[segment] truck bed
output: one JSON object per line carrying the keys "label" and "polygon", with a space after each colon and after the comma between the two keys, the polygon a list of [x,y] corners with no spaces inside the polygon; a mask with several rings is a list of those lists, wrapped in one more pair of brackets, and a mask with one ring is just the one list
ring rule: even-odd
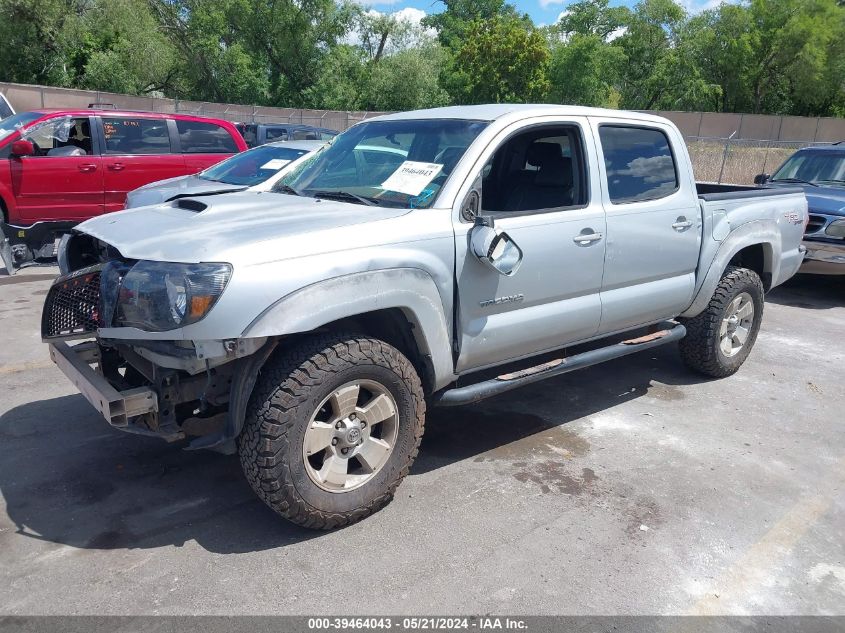
{"label": "truck bed", "polygon": [[759,197],[776,196],[787,194],[803,193],[802,187],[787,187],[769,188],[757,186],[736,185],[696,182],[696,188],[699,199],[707,201],[716,201],[732,199],[759,198]]}

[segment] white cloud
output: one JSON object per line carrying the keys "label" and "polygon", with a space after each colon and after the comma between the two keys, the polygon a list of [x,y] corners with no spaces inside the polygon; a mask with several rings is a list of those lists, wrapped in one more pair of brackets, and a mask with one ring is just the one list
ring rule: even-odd
{"label": "white cloud", "polygon": [[412,24],[420,24],[421,20],[428,14],[423,10],[411,7],[407,7],[397,11],[392,14],[397,20],[408,22]]}
{"label": "white cloud", "polygon": [[689,14],[697,14],[707,10],[713,9],[724,3],[727,4],[735,4],[737,0],[680,0],[680,3]]}
{"label": "white cloud", "polygon": [[606,41],[610,42],[624,35],[628,31],[627,27],[621,27],[616,29],[608,34],[606,38]]}
{"label": "white cloud", "polygon": [[[411,41],[405,42],[397,42],[392,39],[387,49],[393,48],[390,44],[397,45],[401,48],[405,45],[412,45],[422,38],[435,38],[437,34],[436,30],[429,28],[421,28],[421,20],[426,17],[427,13],[423,10],[411,7],[406,7],[393,12],[388,11],[383,12],[373,8],[367,9],[365,13],[371,17],[377,17],[387,15],[396,19],[397,21],[406,23],[414,27],[415,35],[411,36]],[[343,42],[352,45],[360,45],[362,42],[360,33],[356,28],[349,32]],[[402,0],[391,0],[388,2],[374,2],[371,4],[391,4]],[[357,0],[362,4],[361,0]]]}
{"label": "white cloud", "polygon": [[393,5],[398,3],[403,0],[356,0],[357,3],[363,5],[367,6],[380,5]]}

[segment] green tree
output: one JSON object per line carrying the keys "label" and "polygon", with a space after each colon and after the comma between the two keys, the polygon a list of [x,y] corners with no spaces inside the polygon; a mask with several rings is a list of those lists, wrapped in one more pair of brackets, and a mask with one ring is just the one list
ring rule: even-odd
{"label": "green tree", "polygon": [[86,0],[0,0],[0,80],[6,81],[64,86],[70,85],[71,76],[67,68],[66,50],[77,22],[85,10]]}
{"label": "green tree", "polygon": [[567,36],[573,35],[596,36],[602,41],[606,42],[610,36],[628,26],[631,18],[631,11],[626,7],[609,7],[609,0],[580,0],[569,5],[566,12],[555,26],[555,30]]}
{"label": "green tree", "polygon": [[462,92],[454,96],[464,103],[503,102],[528,102],[545,100],[549,89],[547,71],[550,55],[547,42],[539,31],[531,27],[527,28],[522,20],[502,17],[496,17],[490,20],[477,20],[471,23],[465,41],[455,56],[453,71]]}
{"label": "green tree", "polygon": [[152,92],[173,93],[178,90],[177,78],[179,71],[176,51],[167,39],[161,34],[145,0],[100,0],[86,12],[76,23],[74,36],[68,48],[69,67],[73,72],[72,84],[84,88],[130,94],[144,94]]}
{"label": "green tree", "polygon": [[447,49],[456,51],[462,47],[474,22],[483,22],[497,19],[520,20],[527,25],[531,24],[530,20],[526,14],[520,14],[514,6],[504,0],[440,0],[446,8],[441,12],[435,13],[426,16],[423,21],[423,26],[437,30],[439,40]]}
{"label": "green tree", "polygon": [[704,12],[690,20],[685,33],[684,39],[698,71],[712,83],[719,86],[719,91],[710,102],[701,104],[702,109],[735,112],[751,109],[749,79],[755,44],[750,13],[746,6],[723,4],[716,9]]}
{"label": "green tree", "polygon": [[671,101],[669,94],[673,89],[677,74],[675,66],[678,62],[677,54],[678,32],[685,18],[684,10],[672,0],[642,0],[634,7],[626,32],[614,42],[623,48],[627,58],[626,69],[621,81],[622,106],[631,109],[655,109],[662,102]]}
{"label": "green tree", "polygon": [[549,100],[556,103],[618,108],[620,97],[617,87],[624,71],[626,57],[623,48],[606,43],[599,35],[575,33],[564,43],[559,43],[552,48],[549,72],[550,85]]}
{"label": "green tree", "polygon": [[148,0],[160,28],[178,51],[181,63],[181,75],[185,91],[180,96],[201,100],[240,103],[259,103],[266,102],[270,83],[267,68],[252,54],[239,30],[235,17],[242,19],[234,0]]}
{"label": "green tree", "polygon": [[449,105],[449,94],[439,84],[440,75],[446,61],[447,54],[437,42],[431,42],[423,46],[402,50],[384,58],[371,66],[364,96],[365,108],[375,110],[406,110]]}

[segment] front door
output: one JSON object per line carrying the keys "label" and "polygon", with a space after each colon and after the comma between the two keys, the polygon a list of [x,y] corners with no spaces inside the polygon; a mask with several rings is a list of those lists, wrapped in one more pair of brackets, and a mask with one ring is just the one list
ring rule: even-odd
{"label": "front door", "polygon": [[24,134],[23,138],[32,142],[35,148],[35,156],[12,157],[10,162],[12,185],[19,214],[28,224],[40,221],[80,221],[101,214],[103,210],[103,176],[102,161],[91,135],[90,117],[57,116],[35,125]]}
{"label": "front door", "polygon": [[605,218],[601,200],[590,194],[597,189],[597,166],[585,144],[591,142],[585,120],[574,119],[570,122],[536,125],[505,133],[481,161],[482,202],[480,214],[492,217],[496,228],[507,232],[524,253],[521,267],[511,276],[503,276],[482,263],[469,251],[468,242],[472,224],[455,217],[458,302],[457,334],[459,342],[457,369],[460,373],[539,353],[592,337],[598,330],[601,313],[600,293],[605,251]]}
{"label": "front door", "polygon": [[688,173],[682,173],[678,166],[689,163],[676,160],[684,152],[683,141],[671,127],[659,124],[631,125],[623,121],[615,123],[604,120],[593,130],[602,155],[603,195],[607,220],[606,260],[601,294],[602,310],[600,334],[616,332],[678,315],[692,300],[701,239],[701,217],[694,183]]}

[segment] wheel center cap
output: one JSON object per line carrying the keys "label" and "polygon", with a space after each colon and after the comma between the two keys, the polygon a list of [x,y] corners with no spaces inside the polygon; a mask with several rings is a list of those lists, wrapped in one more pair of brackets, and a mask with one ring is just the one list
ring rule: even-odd
{"label": "wheel center cap", "polygon": [[346,435],[346,442],[351,445],[357,444],[361,438],[361,431],[358,427],[353,427],[349,429]]}

